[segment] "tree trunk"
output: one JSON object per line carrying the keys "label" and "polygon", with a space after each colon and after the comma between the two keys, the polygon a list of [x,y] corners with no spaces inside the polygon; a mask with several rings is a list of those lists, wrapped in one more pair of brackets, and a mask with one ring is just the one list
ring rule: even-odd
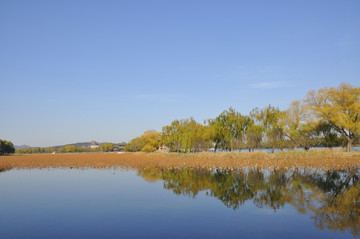
{"label": "tree trunk", "polygon": [[354,136],[356,136],[350,132],[349,131],[348,135],[344,129],[341,129],[340,131],[343,136],[347,139],[347,143],[346,152],[350,152],[352,148],[352,144],[355,138]]}
{"label": "tree trunk", "polygon": [[275,147],[274,145],[272,148],[272,153],[274,153]]}
{"label": "tree trunk", "polygon": [[294,146],[294,151],[297,151],[297,145]]}
{"label": "tree trunk", "polygon": [[346,150],[346,152],[350,152],[352,149],[352,144],[354,140],[354,138],[352,139],[348,138],[347,141],[348,139]]}

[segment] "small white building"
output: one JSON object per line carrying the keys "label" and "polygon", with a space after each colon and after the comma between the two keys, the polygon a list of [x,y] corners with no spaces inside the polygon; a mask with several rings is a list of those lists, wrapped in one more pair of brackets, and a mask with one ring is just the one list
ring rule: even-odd
{"label": "small white building", "polygon": [[91,143],[89,147],[91,148],[89,149],[95,149],[100,147],[100,146],[97,142],[93,140],[92,142],[91,140]]}

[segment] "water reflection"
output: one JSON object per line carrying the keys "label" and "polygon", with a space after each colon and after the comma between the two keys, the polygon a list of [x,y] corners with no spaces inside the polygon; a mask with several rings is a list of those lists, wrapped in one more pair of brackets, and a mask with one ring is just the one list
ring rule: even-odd
{"label": "water reflection", "polygon": [[314,223],[317,228],[343,232],[349,230],[355,238],[360,236],[360,193],[359,170],[355,169],[344,171],[330,171],[299,169],[285,171],[287,170],[264,171],[256,169],[240,170],[233,171],[223,170],[206,171],[180,170],[162,171],[158,169],[147,169],[143,170],[138,170],[138,175],[143,177],[146,181],[153,182],[159,180],[163,180],[163,188],[171,190],[176,194],[186,195],[190,197],[195,198],[200,191],[206,191],[207,195],[217,198],[227,207],[236,210],[240,208],[245,202],[251,200],[258,208],[272,208],[275,212],[287,204],[292,205],[300,214],[309,214]]}
{"label": "water reflection", "polygon": [[0,173],[7,171],[8,170],[4,168],[0,168]]}

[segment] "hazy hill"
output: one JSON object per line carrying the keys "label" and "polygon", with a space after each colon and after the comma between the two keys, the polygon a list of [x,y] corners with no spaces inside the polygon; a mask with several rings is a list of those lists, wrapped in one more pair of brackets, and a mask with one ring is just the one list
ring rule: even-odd
{"label": "hazy hill", "polygon": [[[52,146],[50,147],[55,147],[57,149],[61,148],[65,146],[72,145],[79,147],[90,147],[90,145],[99,145],[104,144],[94,141],[90,141],[92,142],[82,142],[74,143],[63,145]],[[15,149],[32,148],[39,148],[37,147],[33,147],[26,145],[19,145],[21,146],[14,145]],[[117,143],[117,145],[124,146],[127,144],[124,142],[121,143]]]}
{"label": "hazy hill", "polygon": [[[64,145],[52,146],[58,149],[59,148],[61,148],[68,145],[72,145],[80,147],[90,147],[92,145],[99,145],[99,146],[103,144],[105,142],[100,143],[95,141],[90,141],[92,142],[81,142],[69,144]],[[120,143],[116,143],[116,144],[121,146],[125,146],[127,144],[124,142]]]}
{"label": "hazy hill", "polygon": [[21,146],[14,145],[15,149],[19,149],[28,148],[32,146],[24,145],[19,145]]}
{"label": "hazy hill", "polygon": [[52,146],[53,147],[58,148],[56,149],[61,148],[65,146],[72,145],[79,147],[90,147],[90,145],[101,145],[101,143],[95,142],[79,142],[77,143],[68,144],[64,145]]}

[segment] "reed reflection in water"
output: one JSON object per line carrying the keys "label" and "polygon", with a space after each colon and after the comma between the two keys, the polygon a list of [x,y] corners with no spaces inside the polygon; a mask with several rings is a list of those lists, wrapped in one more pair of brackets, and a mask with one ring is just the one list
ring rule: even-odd
{"label": "reed reflection in water", "polygon": [[275,212],[283,207],[287,204],[292,205],[300,214],[308,214],[317,228],[322,229],[326,228],[333,231],[349,231],[355,237],[360,237],[360,194],[359,169],[354,169],[343,171],[330,171],[299,169],[289,170],[273,170],[275,171],[253,169],[241,170],[212,170],[214,171],[201,170],[195,171],[186,169],[165,171],[150,168],[143,170],[138,170],[138,175],[142,177],[147,181],[151,182],[163,180],[163,187],[179,195],[186,195],[190,197],[195,198],[199,192],[206,191],[207,195],[217,198],[227,207],[236,210],[240,208],[246,201],[252,201],[258,208],[272,208]]}

